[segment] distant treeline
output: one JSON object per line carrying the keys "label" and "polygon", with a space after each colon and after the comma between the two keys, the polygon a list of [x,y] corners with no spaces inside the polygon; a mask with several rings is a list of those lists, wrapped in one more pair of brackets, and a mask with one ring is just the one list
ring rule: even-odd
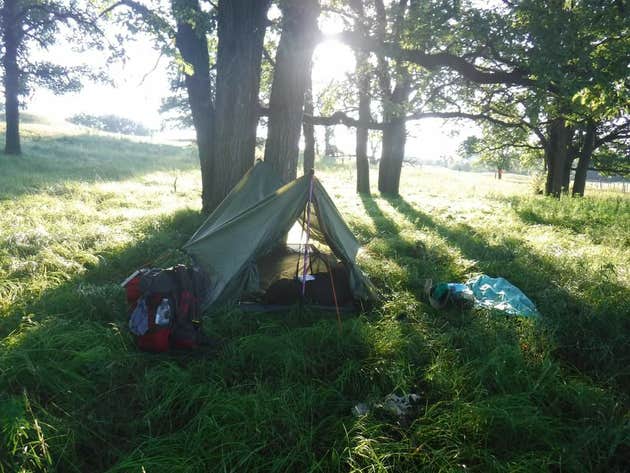
{"label": "distant treeline", "polygon": [[150,130],[139,123],[129,119],[115,115],[94,115],[83,113],[73,115],[67,120],[71,123],[109,132],[125,134],[129,135],[146,136],[151,134]]}

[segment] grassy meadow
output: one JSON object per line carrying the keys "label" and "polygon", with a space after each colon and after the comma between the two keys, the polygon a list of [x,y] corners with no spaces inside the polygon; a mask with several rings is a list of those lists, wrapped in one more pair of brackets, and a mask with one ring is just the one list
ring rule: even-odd
{"label": "grassy meadow", "polygon": [[[630,469],[630,195],[589,189],[587,198],[554,200],[533,195],[527,178],[508,174],[499,182],[489,174],[474,174],[431,168],[405,168],[400,198],[355,196],[352,165],[327,165],[316,171],[364,247],[361,264],[382,293],[383,301],[367,312],[344,316],[341,333],[333,314],[293,310],[286,313],[251,314],[228,308],[205,318],[205,331],[220,342],[212,352],[159,355],[138,352],[127,329],[126,306],[119,283],[136,268],[146,265],[165,266],[187,260],[179,248],[201,222],[199,173],[195,150],[185,146],[134,141],[115,136],[88,135],[43,124],[26,126],[22,157],[0,157],[0,472],[204,472],[208,471],[311,472],[503,471],[508,472],[622,472]],[[507,278],[530,296],[543,316],[538,320],[511,317],[485,310],[433,310],[423,296],[424,280],[461,281],[480,273]],[[377,408],[359,418],[350,411],[357,402],[378,403],[389,393],[420,395],[413,417],[401,420]]]}

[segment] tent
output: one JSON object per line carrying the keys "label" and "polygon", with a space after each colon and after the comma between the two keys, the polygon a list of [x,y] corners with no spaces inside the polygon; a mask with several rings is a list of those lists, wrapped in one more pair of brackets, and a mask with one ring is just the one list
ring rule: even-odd
{"label": "tent", "polygon": [[332,258],[344,267],[350,292],[355,300],[370,300],[375,298],[375,291],[371,283],[358,267],[355,260],[360,246],[322,185],[312,173],[284,185],[268,164],[258,161],[239,182],[217,208],[204,222],[184,246],[185,251],[192,257],[195,263],[206,271],[210,280],[210,286],[204,301],[204,308],[242,299],[242,295],[264,290],[274,278],[286,276],[287,268],[299,268],[302,252],[308,252],[305,262],[311,259],[314,253],[310,245],[287,246],[286,239],[288,232],[297,221],[301,222],[313,243],[330,249]]}

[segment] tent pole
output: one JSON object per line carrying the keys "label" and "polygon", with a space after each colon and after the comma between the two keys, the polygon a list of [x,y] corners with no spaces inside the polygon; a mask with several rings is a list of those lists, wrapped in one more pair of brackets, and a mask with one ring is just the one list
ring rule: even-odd
{"label": "tent pole", "polygon": [[302,255],[299,251],[300,246],[299,246],[302,242],[305,232],[305,228],[304,228],[306,221],[306,208],[305,206],[304,211],[302,217],[301,231],[300,238],[298,244],[298,255],[296,264],[295,279],[299,281],[299,268],[300,260],[302,259]]}
{"label": "tent pole", "polygon": [[314,172],[315,171],[311,170],[310,182],[309,187],[309,196],[307,206],[307,221],[306,238],[304,246],[303,274],[302,283],[302,297],[306,296],[305,295],[306,277],[307,270],[308,252],[308,244],[310,236],[310,219],[312,198],[313,192],[314,176]]}
{"label": "tent pole", "polygon": [[339,333],[343,332],[342,331],[342,325],[340,312],[337,298],[336,291],[334,284],[334,280],[332,272],[332,268],[328,261],[326,264],[329,273],[331,285],[336,312],[338,324]]}

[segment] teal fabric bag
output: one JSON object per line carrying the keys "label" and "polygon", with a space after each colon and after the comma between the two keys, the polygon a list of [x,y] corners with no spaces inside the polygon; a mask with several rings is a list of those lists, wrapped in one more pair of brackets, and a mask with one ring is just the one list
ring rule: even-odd
{"label": "teal fabric bag", "polygon": [[531,300],[518,288],[502,277],[492,278],[486,275],[482,275],[469,279],[466,283],[474,295],[476,305],[483,307],[502,311],[512,315],[518,315],[528,317],[538,317],[540,314]]}

